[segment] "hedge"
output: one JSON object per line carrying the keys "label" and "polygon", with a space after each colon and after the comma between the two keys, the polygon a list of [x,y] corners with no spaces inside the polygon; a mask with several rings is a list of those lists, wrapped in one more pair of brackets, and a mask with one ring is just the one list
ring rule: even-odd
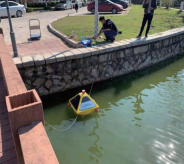
{"label": "hedge", "polygon": [[[46,3],[33,3],[35,4],[31,3],[26,6],[31,7],[45,7],[46,5]],[[53,7],[60,2],[56,2],[56,3],[53,1],[50,2],[52,3],[47,3],[47,6]]]}
{"label": "hedge", "polygon": [[33,12],[33,8],[26,8],[26,12],[28,13],[29,12]]}
{"label": "hedge", "polygon": [[44,6],[43,9],[46,10],[51,10],[51,6]]}

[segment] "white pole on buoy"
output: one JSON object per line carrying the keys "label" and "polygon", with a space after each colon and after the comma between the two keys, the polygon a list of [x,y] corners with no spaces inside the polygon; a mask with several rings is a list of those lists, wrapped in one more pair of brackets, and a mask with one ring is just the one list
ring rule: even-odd
{"label": "white pole on buoy", "polygon": [[95,0],[95,21],[94,34],[95,38],[98,34],[98,0]]}

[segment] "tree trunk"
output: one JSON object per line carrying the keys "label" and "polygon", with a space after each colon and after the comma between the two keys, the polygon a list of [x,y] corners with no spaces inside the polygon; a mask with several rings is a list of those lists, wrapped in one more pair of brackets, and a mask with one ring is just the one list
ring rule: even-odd
{"label": "tree trunk", "polygon": [[169,3],[166,4],[166,9],[169,9]]}

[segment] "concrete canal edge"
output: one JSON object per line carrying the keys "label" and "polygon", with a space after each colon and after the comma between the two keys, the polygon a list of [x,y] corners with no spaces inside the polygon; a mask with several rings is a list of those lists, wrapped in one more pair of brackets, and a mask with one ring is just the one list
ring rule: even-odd
{"label": "concrete canal edge", "polygon": [[40,96],[54,93],[63,91],[77,87],[86,85],[91,84],[95,76],[97,82],[123,75],[143,69],[159,63],[175,56],[179,54],[184,53],[184,27],[174,29],[153,35],[149,36],[147,39],[135,40],[137,39],[124,40],[116,42],[112,44],[107,44],[92,48],[83,48],[73,49],[68,51],[62,52],[57,52],[50,54],[45,54],[37,56],[29,56],[14,58],[14,61],[25,84],[28,90],[32,89],[36,89],[36,90]]}

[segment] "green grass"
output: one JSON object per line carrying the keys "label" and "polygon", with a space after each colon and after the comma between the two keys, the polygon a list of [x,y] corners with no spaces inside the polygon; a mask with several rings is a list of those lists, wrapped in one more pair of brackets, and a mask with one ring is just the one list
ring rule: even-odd
{"label": "green grass", "polygon": [[[120,32],[122,30],[122,34],[117,36],[115,40],[121,40],[125,39],[134,38],[138,35],[142,21],[143,15],[143,8],[139,5],[134,5],[127,16],[113,15],[107,15],[105,16],[106,20],[108,18],[112,20],[117,26]],[[71,36],[71,31],[74,30],[76,35],[75,39],[73,40],[80,41],[80,36],[93,36],[94,34],[94,16],[72,16],[64,18],[52,23],[52,26],[57,30],[67,35],[67,36]],[[171,29],[183,26],[184,24],[184,19],[180,16],[184,16],[184,12],[180,13],[179,14],[177,10],[168,10],[161,8],[157,8],[155,11],[154,17],[153,19],[151,28],[149,34],[152,34],[162,32]],[[101,29],[101,23],[99,23],[99,29]]]}

